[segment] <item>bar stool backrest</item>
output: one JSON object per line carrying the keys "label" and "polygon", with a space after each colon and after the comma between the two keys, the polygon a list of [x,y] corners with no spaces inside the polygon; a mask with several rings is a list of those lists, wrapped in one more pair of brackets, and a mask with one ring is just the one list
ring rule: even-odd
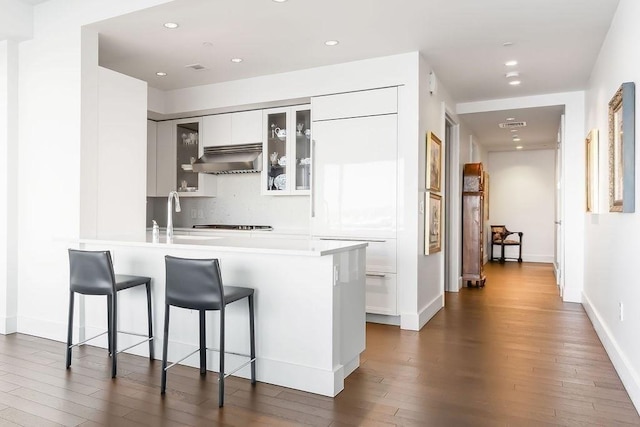
{"label": "bar stool backrest", "polygon": [[187,259],[169,256],[165,256],[166,263],[166,304],[196,310],[219,310],[225,305],[223,284],[220,272],[218,259]]}
{"label": "bar stool backrest", "polygon": [[109,251],[89,251],[69,249],[70,271],[70,285],[71,291],[83,294],[96,295],[111,295],[115,294],[115,276],[113,268],[112,259]]}

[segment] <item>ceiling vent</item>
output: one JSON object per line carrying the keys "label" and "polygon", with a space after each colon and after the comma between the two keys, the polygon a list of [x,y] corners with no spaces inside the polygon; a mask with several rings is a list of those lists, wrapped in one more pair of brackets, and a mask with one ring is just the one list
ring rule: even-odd
{"label": "ceiling vent", "polygon": [[518,128],[527,126],[526,122],[522,121],[518,122],[514,121],[509,122],[499,123],[499,127],[505,129]]}
{"label": "ceiling vent", "polygon": [[208,68],[199,63],[193,63],[195,64],[186,65],[185,68],[189,68],[196,71],[199,71],[207,69]]}

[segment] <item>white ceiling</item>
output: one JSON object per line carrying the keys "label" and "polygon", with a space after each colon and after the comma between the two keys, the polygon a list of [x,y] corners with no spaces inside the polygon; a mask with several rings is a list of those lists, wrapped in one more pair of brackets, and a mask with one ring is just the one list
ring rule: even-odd
{"label": "white ceiling", "polygon": [[[165,90],[246,78],[419,50],[457,103],[584,89],[619,0],[289,0],[281,4],[270,0],[177,0],[170,3],[93,24],[100,34],[100,65],[149,82],[150,86]],[[507,84],[505,60],[518,59],[522,84],[516,88]],[[476,123],[477,136],[483,144],[493,143],[495,136]],[[199,72],[184,67],[198,62],[208,68]],[[169,21],[180,23],[180,28],[173,30],[165,29],[162,24]],[[324,42],[331,39],[340,40],[336,47],[325,47]],[[239,65],[229,61],[234,57],[244,58]],[[156,77],[156,71],[167,71],[167,77]],[[506,42],[513,42],[511,47],[502,46]],[[553,118],[556,131],[558,116]]]}

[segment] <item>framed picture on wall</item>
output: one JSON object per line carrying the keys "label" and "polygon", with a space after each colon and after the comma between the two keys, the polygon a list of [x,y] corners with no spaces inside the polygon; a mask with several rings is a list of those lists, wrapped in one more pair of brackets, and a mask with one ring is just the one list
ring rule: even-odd
{"label": "framed picture on wall", "polygon": [[597,212],[598,200],[598,155],[599,137],[597,129],[592,129],[587,136],[585,142],[586,165],[585,169],[586,199],[586,212]]}
{"label": "framed picture on wall", "polygon": [[439,252],[441,250],[442,228],[442,197],[439,195],[432,192],[427,192],[425,195],[425,204],[426,208],[425,217],[425,254],[428,255]]}
{"label": "framed picture on wall", "polygon": [[634,213],[635,209],[635,83],[627,82],[621,85],[609,103],[609,208],[610,212]]}
{"label": "framed picture on wall", "polygon": [[442,148],[440,139],[432,132],[427,132],[426,149],[426,188],[428,191],[439,192],[441,191],[441,172]]}

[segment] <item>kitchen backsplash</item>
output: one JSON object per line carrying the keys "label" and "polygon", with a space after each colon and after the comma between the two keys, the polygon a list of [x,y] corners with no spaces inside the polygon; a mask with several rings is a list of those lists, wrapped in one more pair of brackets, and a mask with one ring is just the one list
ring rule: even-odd
{"label": "kitchen backsplash", "polygon": [[[217,197],[213,198],[187,197],[180,197],[181,212],[173,212],[174,227],[190,227],[195,224],[240,224],[269,225],[275,228],[298,229],[309,230],[310,196],[263,196],[260,192],[260,174],[253,173],[249,174],[217,175]],[[147,201],[147,226],[151,227],[152,219],[156,220],[161,227],[167,226],[167,197],[149,197]]]}

